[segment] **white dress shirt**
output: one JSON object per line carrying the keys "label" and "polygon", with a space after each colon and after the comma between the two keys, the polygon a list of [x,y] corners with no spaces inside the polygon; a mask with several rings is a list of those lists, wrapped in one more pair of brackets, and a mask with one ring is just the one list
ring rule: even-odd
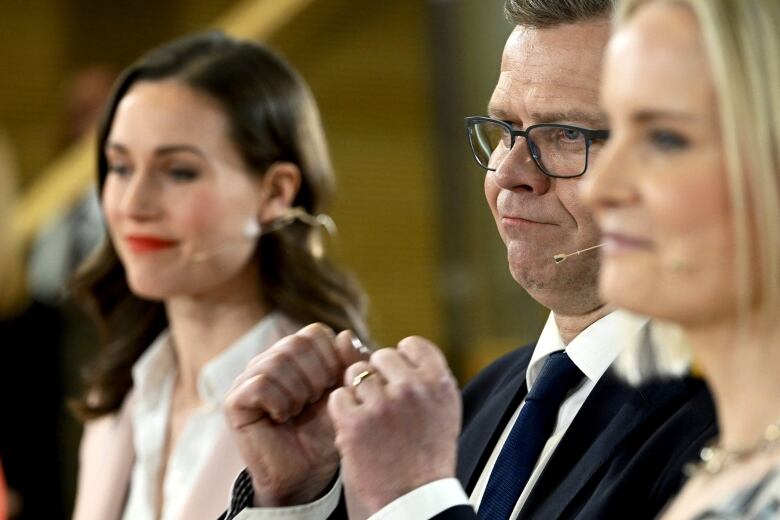
{"label": "white dress shirt", "polygon": [[[235,378],[244,370],[250,360],[270,346],[270,339],[279,337],[278,326],[288,327],[289,321],[280,313],[273,311],[229,347],[203,367],[197,378],[197,389],[203,405],[195,410],[184,426],[167,463],[162,489],[163,498],[159,497],[159,480],[164,461],[167,430],[170,419],[171,403],[176,373],[175,353],[167,330],[160,335],[135,364],[132,371],[135,406],[132,415],[134,460],[128,499],[124,509],[123,520],[157,520],[157,503],[163,504],[159,520],[178,519],[185,500],[200,473],[199,467],[207,458],[209,447],[213,446],[221,429],[225,428],[222,403]],[[225,498],[229,500],[229,481],[225,486]]]}
{"label": "white dress shirt", "polygon": [[252,508],[244,509],[234,517],[234,520],[326,520],[338,506],[342,489],[341,477],[340,476],[334,486],[333,485],[326,495],[313,502],[296,506]]}
{"label": "white dress shirt", "polygon": [[[534,350],[526,375],[526,381],[529,391],[536,380],[547,357],[557,351],[565,350],[573,362],[585,375],[583,382],[569,394],[560,407],[555,428],[542,451],[533,471],[509,519],[515,520],[548,461],[595,385],[617,357],[623,347],[633,342],[647,320],[621,311],[616,311],[591,324],[567,345],[563,343],[552,312],[549,317]],[[368,520],[425,520],[452,507],[471,504],[475,510],[479,507],[492,469],[524,403],[521,403],[507,424],[483,470],[469,498],[456,478],[443,479],[426,484],[398,498],[373,515]],[[308,504],[298,507],[245,509],[235,520],[259,520],[284,517],[290,519],[326,519],[336,507],[341,487],[341,480],[317,503]],[[305,511],[305,516],[298,515]]]}

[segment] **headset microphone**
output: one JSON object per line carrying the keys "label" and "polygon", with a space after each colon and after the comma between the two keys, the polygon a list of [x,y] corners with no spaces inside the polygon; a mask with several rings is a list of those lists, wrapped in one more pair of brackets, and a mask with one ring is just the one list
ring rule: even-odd
{"label": "headset microphone", "polygon": [[258,238],[262,234],[263,230],[261,225],[256,219],[252,218],[247,220],[242,231],[242,234],[246,239],[251,240]]}
{"label": "headset microphone", "polygon": [[576,255],[596,249],[604,246],[607,244],[603,243],[584,249],[580,250],[567,254],[561,253],[554,255],[553,259],[556,264],[560,264],[564,262],[568,257]]}
{"label": "headset microphone", "polygon": [[190,261],[194,263],[199,263],[209,259],[222,251],[243,245],[247,242],[255,240],[262,235],[264,231],[259,223],[256,219],[252,218],[247,220],[243,227],[241,236],[229,242],[208,250],[204,250],[190,254]]}
{"label": "headset microphone", "polygon": [[325,214],[311,215],[302,207],[294,207],[278,218],[263,226],[254,218],[248,219],[244,225],[240,236],[215,248],[198,251],[190,255],[190,261],[194,263],[200,263],[227,249],[241,246],[257,239],[261,236],[278,230],[297,220],[301,221],[313,227],[324,227],[330,235],[335,236],[337,232],[336,226],[331,217]]}
{"label": "headset microphone", "polygon": [[670,272],[676,274],[689,274],[695,271],[695,264],[688,261],[683,257],[677,256],[663,262],[663,267]]}

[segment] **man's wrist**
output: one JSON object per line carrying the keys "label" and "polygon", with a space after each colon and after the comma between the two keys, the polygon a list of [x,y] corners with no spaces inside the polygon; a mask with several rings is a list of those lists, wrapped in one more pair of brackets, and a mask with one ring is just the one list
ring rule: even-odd
{"label": "man's wrist", "polygon": [[319,479],[309,479],[301,488],[293,492],[283,496],[276,494],[269,496],[265,496],[256,490],[262,488],[253,484],[252,503],[253,507],[291,507],[315,502],[327,495],[339,479],[339,473],[337,470],[324,487],[317,486],[311,487],[311,483],[315,482]]}

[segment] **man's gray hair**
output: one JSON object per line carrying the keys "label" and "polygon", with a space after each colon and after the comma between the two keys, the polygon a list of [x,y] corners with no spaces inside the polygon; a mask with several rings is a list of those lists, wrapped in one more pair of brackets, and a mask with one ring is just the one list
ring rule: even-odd
{"label": "man's gray hair", "polygon": [[563,24],[580,22],[602,17],[610,18],[618,0],[505,0],[505,12],[509,21],[516,25],[535,28],[547,28]]}

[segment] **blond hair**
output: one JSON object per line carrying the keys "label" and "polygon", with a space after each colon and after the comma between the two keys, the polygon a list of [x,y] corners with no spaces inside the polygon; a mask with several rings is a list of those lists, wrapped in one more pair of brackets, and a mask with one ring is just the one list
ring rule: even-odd
{"label": "blond hair", "polygon": [[[780,3],[776,0],[624,0],[618,7],[617,25],[621,25],[631,18],[640,7],[651,2],[664,1],[688,7],[698,20],[714,83],[717,97],[723,148],[733,219],[739,320],[744,334],[748,315],[758,303],[760,311],[759,326],[770,327],[780,312],[780,97]],[[679,369],[681,358],[692,356],[681,338],[671,343],[654,342],[656,350],[663,344],[665,362],[656,361],[655,371],[662,373],[674,372],[673,365]],[[624,368],[632,366],[631,360],[622,359],[620,365]],[[757,264],[759,270],[753,273],[750,267]],[[635,375],[642,371],[628,368]],[[669,350],[676,352],[669,360]]]}

